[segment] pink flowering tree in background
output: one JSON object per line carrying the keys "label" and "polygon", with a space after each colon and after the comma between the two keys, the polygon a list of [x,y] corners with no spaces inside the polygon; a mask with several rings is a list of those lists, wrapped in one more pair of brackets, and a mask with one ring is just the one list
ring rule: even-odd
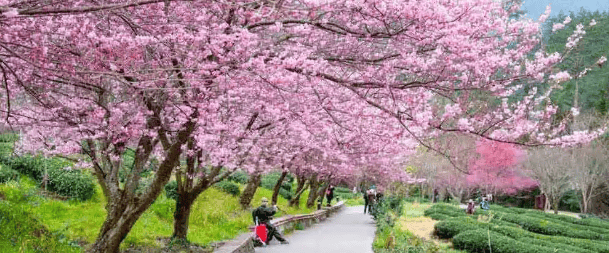
{"label": "pink flowering tree in background", "polygon": [[[319,181],[348,174],[356,166],[381,183],[401,178],[395,154],[410,155],[419,143],[450,158],[450,153],[430,141],[444,132],[459,132],[497,141],[536,145],[543,144],[568,145],[591,140],[605,130],[575,132],[565,136],[564,123],[553,125],[552,116],[557,109],[546,100],[552,90],[529,89],[523,99],[513,99],[512,95],[548,78],[558,83],[570,77],[565,73],[552,73],[552,67],[561,60],[560,54],[529,54],[539,43],[539,23],[530,20],[510,19],[510,15],[518,11],[517,5],[506,10],[500,2],[489,0],[451,1],[272,1],[181,1],[177,0],[83,1],[21,1],[0,0],[0,75],[3,91],[0,101],[1,118],[15,128],[23,129],[22,151],[66,155],[84,153],[107,199],[107,217],[90,252],[117,252],[120,244],[137,220],[156,198],[175,170],[180,177],[183,190],[195,193],[225,176],[221,171],[243,167],[249,171],[282,167],[295,149],[305,153],[300,166],[290,166]],[[121,158],[128,147],[135,150],[134,164],[124,184],[119,183],[118,172],[124,165]],[[135,190],[143,187],[140,173],[154,158],[159,160],[152,182],[141,194]],[[580,29],[568,43],[573,47],[583,34]]]}
{"label": "pink flowering tree in background", "polygon": [[491,141],[482,139],[476,142],[476,151],[478,158],[472,159],[466,179],[467,183],[470,187],[480,189],[487,194],[503,194],[512,195],[518,193],[518,191],[533,188],[537,186],[537,182],[524,174],[521,170],[521,165],[527,154],[517,146],[512,144]]}

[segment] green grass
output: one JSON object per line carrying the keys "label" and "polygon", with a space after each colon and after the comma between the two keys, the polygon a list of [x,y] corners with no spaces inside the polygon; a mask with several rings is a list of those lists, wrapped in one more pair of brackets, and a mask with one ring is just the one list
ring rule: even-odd
{"label": "green grass", "polygon": [[[48,230],[64,235],[68,240],[88,244],[93,243],[104,221],[106,214],[104,207],[105,199],[99,186],[91,200],[83,202],[73,201],[64,201],[44,198],[37,194],[38,189],[35,182],[24,176],[25,183],[12,182],[1,185],[0,191],[7,199],[6,203],[19,203],[31,213],[32,217],[36,217]],[[213,242],[232,239],[241,233],[248,231],[248,227],[253,225],[250,210],[241,210],[239,203],[239,198],[223,192],[212,186],[200,195],[194,203],[190,219],[188,240],[199,245],[207,245]],[[138,247],[151,248],[158,248],[163,247],[161,239],[166,239],[170,237],[173,231],[173,213],[175,209],[175,201],[162,194],[139,219],[121,245],[122,249]],[[278,205],[281,210],[276,216],[309,213],[315,210],[305,208],[308,192],[304,192],[301,198],[300,209],[287,207],[288,201],[279,196]],[[253,208],[258,205],[262,197],[271,198],[272,191],[259,187],[252,201]]]}
{"label": "green grass", "polygon": [[30,178],[22,177],[18,182],[13,181],[5,184],[0,184],[0,193],[4,196],[5,200],[0,200],[0,249],[4,252],[80,252],[81,248],[73,241],[70,240],[60,233],[48,229],[31,210],[37,209],[36,205],[45,199],[35,194],[36,184]]}
{"label": "green grass", "polygon": [[405,219],[423,217],[424,215],[424,211],[431,207],[431,204],[427,203],[421,203],[405,202],[401,218]]}
{"label": "green grass", "polygon": [[365,203],[364,199],[363,198],[360,193],[360,196],[357,196],[353,198],[343,199],[341,197],[341,200],[343,200],[347,206],[353,206],[364,205]]}

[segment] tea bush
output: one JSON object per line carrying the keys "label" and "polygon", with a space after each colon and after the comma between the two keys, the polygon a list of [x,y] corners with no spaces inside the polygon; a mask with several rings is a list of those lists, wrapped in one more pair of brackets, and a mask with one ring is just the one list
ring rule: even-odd
{"label": "tea bush", "polygon": [[237,196],[240,194],[240,190],[238,185],[236,183],[229,181],[224,180],[214,184],[214,188],[215,187],[226,193],[228,193],[232,195],[233,196]]}
{"label": "tea bush", "polygon": [[95,186],[93,177],[80,171],[61,169],[54,168],[48,171],[48,179],[47,190],[60,194],[60,195],[76,199],[81,201],[85,201],[91,198],[95,193]]}
{"label": "tea bush", "polygon": [[570,253],[570,251],[561,249],[551,248],[525,243],[519,241],[503,235],[499,233],[482,229],[475,229],[462,232],[453,238],[453,244],[456,249],[466,250],[469,252],[483,252],[506,253],[519,253],[523,252],[532,253]]}
{"label": "tea bush", "polygon": [[18,179],[19,175],[20,174],[16,171],[7,166],[0,165],[0,183],[5,183],[9,181],[13,181]]}

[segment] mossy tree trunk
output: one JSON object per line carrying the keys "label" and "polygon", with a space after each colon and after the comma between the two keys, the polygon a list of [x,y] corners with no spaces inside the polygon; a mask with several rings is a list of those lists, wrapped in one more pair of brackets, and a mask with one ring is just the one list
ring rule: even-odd
{"label": "mossy tree trunk", "polygon": [[246,209],[250,207],[251,202],[255,194],[255,193],[261,182],[261,173],[259,172],[255,172],[254,174],[250,175],[250,179],[249,179],[247,184],[241,195],[240,200],[240,204],[242,209]]}
{"label": "mossy tree trunk", "polygon": [[300,198],[302,194],[307,188],[308,180],[303,176],[297,176],[297,187],[295,193],[293,197],[289,202],[289,206],[294,207],[294,206],[298,208],[300,205]]}
{"label": "mossy tree trunk", "polygon": [[276,205],[277,203],[278,195],[284,180],[288,174],[289,172],[286,170],[284,170],[280,176],[274,187],[272,197],[272,201],[271,199],[272,205]]}
{"label": "mossy tree trunk", "polygon": [[[157,143],[152,137],[146,136],[140,138],[135,151],[134,161],[130,172],[123,183],[119,183],[118,171],[123,167],[122,160],[116,160],[100,150],[107,149],[109,144],[98,140],[87,140],[82,150],[93,159],[94,174],[97,178],[107,200],[106,206],[107,214],[106,218],[94,243],[87,251],[93,253],[112,253],[119,252],[120,245],[141,215],[146,211],[162,191],[164,185],[169,181],[172,172],[179,162],[182,148],[194,130],[195,125],[194,121],[198,114],[195,110],[191,116],[191,121],[184,123],[173,139],[174,142],[164,141],[163,145],[166,154],[158,168],[151,183],[143,192],[137,191],[141,184],[141,174],[149,160],[152,151]],[[115,149],[113,155],[120,157],[124,154],[124,145],[114,144]],[[152,120],[148,122],[149,127],[159,126],[160,122]],[[166,138],[167,133],[160,131],[160,138]]]}
{"label": "mossy tree trunk", "polygon": [[316,175],[313,175],[309,180],[309,195],[307,199],[306,206],[307,208],[311,208],[315,205],[315,201],[317,198],[317,192],[319,189],[321,185],[321,183],[318,179]]}

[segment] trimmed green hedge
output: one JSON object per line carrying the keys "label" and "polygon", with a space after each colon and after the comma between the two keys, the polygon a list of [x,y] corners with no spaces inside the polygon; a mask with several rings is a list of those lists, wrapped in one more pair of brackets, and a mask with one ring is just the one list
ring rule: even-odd
{"label": "trimmed green hedge", "polygon": [[582,225],[586,227],[574,227],[579,229],[590,230],[599,233],[609,233],[609,221],[605,221],[601,219],[596,218],[586,219],[579,219],[575,217],[564,215],[543,212],[539,210],[535,210],[518,208],[513,208],[500,206],[496,205],[492,205],[490,209],[496,212],[518,214],[527,215],[525,216],[540,218],[552,221],[564,225],[571,226],[571,224]]}
{"label": "trimmed green hedge", "polygon": [[[609,242],[600,240],[606,238],[609,234],[594,231],[603,231],[603,220],[597,220],[592,221],[597,227],[587,227],[583,224],[574,224],[582,220],[563,216],[516,208],[491,207],[492,219],[488,222],[482,222],[478,220],[481,214],[475,215],[467,215],[461,214],[460,210],[453,206],[440,204],[425,211],[426,215],[442,221],[436,223],[434,233],[441,238],[452,238],[456,248],[464,249],[470,252],[488,252],[488,230],[496,237],[491,236],[491,240],[493,252],[568,252],[579,253],[594,252],[609,253]],[[463,234],[476,230],[483,230],[483,236],[478,235],[465,239]],[[511,248],[501,246],[505,243],[510,244],[515,240],[519,242]],[[531,248],[521,248],[523,244]],[[451,217],[447,214],[460,216]],[[460,242],[463,245],[457,246]],[[546,215],[551,217],[546,219]]]}
{"label": "trimmed green hedge", "polygon": [[435,224],[434,229],[434,233],[439,237],[445,239],[451,238],[460,233],[466,231],[476,229],[484,229],[496,227],[516,227],[516,225],[508,222],[503,221],[499,219],[494,218],[489,221],[491,222],[484,222],[478,221],[475,217],[469,216],[463,217],[455,217],[444,220]]}
{"label": "trimmed green hedge", "polygon": [[241,184],[245,184],[248,182],[249,178],[248,174],[245,172],[241,171],[237,171],[229,175],[227,179],[230,181]]}
{"label": "trimmed green hedge", "polygon": [[609,234],[609,221],[605,221],[598,219],[579,219],[574,217],[563,215],[558,215],[546,213],[538,211],[530,211],[525,213],[525,215],[539,218],[548,219],[559,224],[567,225],[579,229],[587,229],[598,233]]}
{"label": "trimmed green hedge", "polygon": [[43,158],[39,157],[26,156],[14,157],[9,156],[7,157],[0,157],[0,162],[10,167],[14,170],[19,172],[19,173],[30,177],[36,181],[40,183],[43,179],[45,166]]}
{"label": "trimmed green hedge", "polygon": [[456,206],[442,203],[434,205],[432,207],[424,211],[424,216],[429,216],[435,214],[440,214],[451,217],[462,217],[467,216],[467,215],[464,210]]}
{"label": "trimmed green hedge", "polygon": [[524,230],[519,228],[502,226],[497,226],[495,227],[491,227],[492,230],[520,241],[537,245],[542,245],[546,246],[551,245],[562,248],[571,250],[573,252],[596,252],[609,253],[609,246],[606,242],[560,236],[555,236],[543,235]]}
{"label": "trimmed green hedge", "polygon": [[59,169],[48,170],[48,179],[47,190],[52,191],[64,196],[77,199],[81,201],[85,201],[91,198],[95,193],[95,186],[93,177],[89,175],[85,174],[80,171]]}
{"label": "trimmed green hedge", "polygon": [[[262,175],[261,182],[260,186],[267,189],[272,190],[273,190],[275,185],[280,177],[282,173],[280,172],[273,172],[266,174]],[[292,183],[293,179],[294,178],[289,175],[287,175],[284,179],[281,185],[281,188],[284,189],[289,192],[292,190]]]}
{"label": "trimmed green hedge", "polygon": [[551,221],[552,220],[508,213],[501,214],[501,219],[519,225],[524,229],[536,233],[548,235],[558,235],[576,238],[599,240],[609,240],[609,234],[603,234],[589,230],[579,229],[573,228],[573,226],[566,225]]}
{"label": "trimmed green hedge", "polygon": [[439,238],[443,239],[447,239],[452,238],[462,232],[470,230],[474,230],[480,228],[479,222],[469,217],[455,217],[457,218],[452,218],[436,223],[434,227],[434,232]]}
{"label": "trimmed green hedge", "polygon": [[230,194],[233,196],[237,196],[240,194],[240,190],[238,185],[236,183],[229,181],[224,180],[214,184],[214,186],[222,191]]}
{"label": "trimmed green hedge", "polygon": [[453,238],[453,244],[456,249],[465,250],[469,252],[482,252],[505,253],[569,253],[572,251],[561,249],[545,247],[533,244],[521,242],[496,232],[482,229],[475,229],[462,232]]}
{"label": "trimmed green hedge", "polygon": [[46,159],[42,157],[23,156],[19,157],[4,156],[0,156],[0,162],[23,175],[28,176],[36,181],[37,183],[42,184],[45,179],[45,170],[47,175],[46,182],[47,190],[57,193],[65,197],[72,198],[85,201],[91,198],[95,192],[94,178],[80,170],[71,170],[65,169],[72,165],[71,162],[58,158]]}

